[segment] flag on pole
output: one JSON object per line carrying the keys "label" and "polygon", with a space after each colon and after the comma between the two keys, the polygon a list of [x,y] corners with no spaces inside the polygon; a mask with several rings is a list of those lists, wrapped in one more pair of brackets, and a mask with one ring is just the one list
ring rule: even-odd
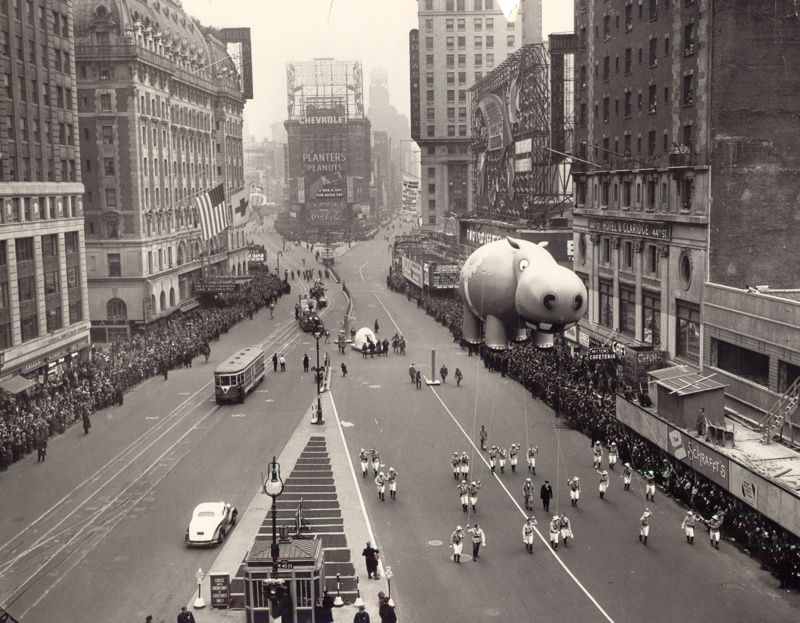
{"label": "flag on pole", "polygon": [[209,191],[204,192],[195,198],[202,234],[202,240],[209,240],[220,233],[229,226],[228,213],[225,204],[225,197],[224,184],[221,183]]}

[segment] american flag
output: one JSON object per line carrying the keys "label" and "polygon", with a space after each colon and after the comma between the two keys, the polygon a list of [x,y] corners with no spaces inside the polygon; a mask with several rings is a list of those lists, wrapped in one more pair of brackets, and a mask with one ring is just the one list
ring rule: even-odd
{"label": "american flag", "polygon": [[225,197],[224,184],[221,183],[209,191],[203,193],[195,198],[201,227],[203,240],[208,240],[220,233],[230,225],[229,220],[228,211],[225,205]]}

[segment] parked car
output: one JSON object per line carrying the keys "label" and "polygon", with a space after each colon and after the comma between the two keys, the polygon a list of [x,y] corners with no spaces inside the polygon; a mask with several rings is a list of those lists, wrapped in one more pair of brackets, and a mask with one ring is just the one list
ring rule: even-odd
{"label": "parked car", "polygon": [[224,541],[225,537],[232,529],[235,524],[238,513],[237,509],[230,504],[221,501],[198,504],[195,508],[185,535],[185,544],[190,545],[207,545],[220,544]]}

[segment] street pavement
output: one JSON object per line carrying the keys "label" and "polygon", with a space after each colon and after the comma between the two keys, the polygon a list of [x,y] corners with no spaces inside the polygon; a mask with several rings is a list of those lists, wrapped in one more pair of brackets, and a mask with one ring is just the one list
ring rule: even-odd
{"label": "street pavement", "polygon": [[[336,263],[353,297],[356,328],[379,322],[382,338],[400,330],[408,341],[407,355],[364,359],[353,351],[345,356],[350,372],[347,378],[333,378],[332,391],[354,459],[360,448],[378,448],[385,464],[398,470],[398,501],[379,501],[371,478],[359,482],[384,560],[394,570],[393,594],[401,621],[612,621],[623,622],[797,620],[798,595],[778,590],[773,578],[731,544],[723,543],[718,551],[709,547],[705,530],[698,530],[694,547],[686,543],[680,525],[685,509],[659,493],[654,503],[645,502],[642,482],[635,478],[631,492],[623,491],[619,465],[604,500],[598,499],[598,475],[593,471],[589,439],[563,425],[546,406],[530,397],[518,383],[486,370],[478,357],[469,357],[453,342],[449,332],[400,294],[391,292],[384,286],[390,257],[382,230],[379,239],[363,244]],[[524,517],[521,489],[525,479],[524,450],[529,442],[538,445],[535,513],[543,539],[537,539],[532,556],[526,552],[520,538]],[[490,444],[521,444],[519,472],[492,476],[476,447],[481,423],[487,427]],[[469,452],[472,478],[483,482],[476,515],[462,513],[449,461],[454,451]],[[459,566],[449,558],[448,538],[455,526],[480,522],[488,541],[477,562],[464,555]],[[575,539],[555,553],[546,546],[548,523],[553,511],[565,512],[572,520]],[[413,361],[430,378],[431,349],[436,349],[436,368],[446,363],[450,373],[446,384],[416,390],[406,371]],[[578,510],[570,507],[566,479],[578,475],[584,488]],[[647,505],[653,514],[647,547],[638,541],[639,518]],[[545,514],[537,493],[544,479],[550,480],[556,496]],[[457,388],[452,377],[457,366],[464,374],[463,386]],[[333,359],[335,370],[341,357]]]}

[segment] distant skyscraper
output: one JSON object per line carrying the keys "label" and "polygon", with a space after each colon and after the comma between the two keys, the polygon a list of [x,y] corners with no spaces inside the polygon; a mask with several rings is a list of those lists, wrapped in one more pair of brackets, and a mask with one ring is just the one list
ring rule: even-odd
{"label": "distant skyscraper", "polygon": [[521,0],[520,12],[514,22],[507,22],[496,0],[419,0],[419,29],[411,31],[411,134],[422,150],[421,198],[423,225],[441,225],[448,214],[463,214],[471,208],[470,127],[467,108],[468,88],[523,45],[542,42],[542,0]]}

